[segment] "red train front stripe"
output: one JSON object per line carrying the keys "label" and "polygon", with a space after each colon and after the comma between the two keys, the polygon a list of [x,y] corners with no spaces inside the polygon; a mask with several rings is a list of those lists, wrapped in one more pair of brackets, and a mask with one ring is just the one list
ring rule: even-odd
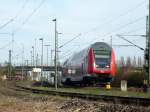
{"label": "red train front stripe", "polygon": [[88,72],[89,74],[94,72],[94,53],[92,48],[90,48],[88,55]]}

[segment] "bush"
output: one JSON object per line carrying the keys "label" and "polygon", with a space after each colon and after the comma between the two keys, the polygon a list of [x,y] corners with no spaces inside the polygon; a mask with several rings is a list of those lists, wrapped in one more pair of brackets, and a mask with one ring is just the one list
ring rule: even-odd
{"label": "bush", "polygon": [[128,87],[142,87],[143,85],[143,80],[146,79],[146,78],[143,71],[135,71],[132,69],[133,70],[129,69],[131,70],[126,70],[122,71],[122,70],[118,68],[117,71],[116,75],[113,82],[112,81],[112,86],[116,87],[120,87],[121,81],[122,80],[127,80],[127,83]]}
{"label": "bush", "polygon": [[128,87],[132,87],[130,86],[135,87],[142,87],[143,85],[143,81],[145,78],[144,74],[138,73],[129,73],[129,75],[124,77],[125,80],[127,80]]}

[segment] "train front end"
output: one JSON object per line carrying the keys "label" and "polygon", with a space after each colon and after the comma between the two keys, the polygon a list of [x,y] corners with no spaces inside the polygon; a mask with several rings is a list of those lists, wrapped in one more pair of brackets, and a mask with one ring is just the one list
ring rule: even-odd
{"label": "train front end", "polygon": [[115,69],[116,71],[115,64],[115,57],[113,49],[107,44],[102,42],[98,42],[94,44],[93,44],[89,50],[88,58],[89,56],[88,63],[88,73],[92,75],[92,76],[97,82],[102,83],[107,83],[112,81],[114,76],[115,76]]}

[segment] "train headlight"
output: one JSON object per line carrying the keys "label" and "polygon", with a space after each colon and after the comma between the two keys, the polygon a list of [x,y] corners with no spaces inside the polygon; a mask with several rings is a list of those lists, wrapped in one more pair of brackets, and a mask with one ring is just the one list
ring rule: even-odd
{"label": "train headlight", "polygon": [[96,68],[100,67],[98,66],[100,65],[96,65]]}
{"label": "train headlight", "polygon": [[94,62],[93,65],[94,68],[97,66]]}
{"label": "train headlight", "polygon": [[106,65],[106,68],[110,68],[110,66],[108,65]]}

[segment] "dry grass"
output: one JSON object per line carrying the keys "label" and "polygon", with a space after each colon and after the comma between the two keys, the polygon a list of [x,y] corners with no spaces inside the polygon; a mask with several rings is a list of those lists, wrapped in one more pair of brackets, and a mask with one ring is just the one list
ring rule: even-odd
{"label": "dry grass", "polygon": [[5,83],[0,83],[0,112],[56,112],[59,105],[59,104],[63,102],[64,98],[60,97],[46,96],[48,95],[42,96],[44,95],[37,95],[29,93],[18,91],[13,90],[14,87],[11,83],[11,86],[8,82],[7,87]]}
{"label": "dry grass", "polygon": [[2,83],[2,85],[0,82],[0,112],[117,112],[150,112],[150,106],[148,107],[135,106],[127,105],[111,104],[96,102],[92,101],[88,101],[79,99],[74,99],[63,97],[55,96],[41,95],[28,93],[14,90],[11,88],[14,88],[13,84],[6,85]]}
{"label": "dry grass", "polygon": [[26,96],[24,97],[20,96],[22,97],[10,96],[6,95],[6,97],[4,94],[0,94],[0,112],[55,112],[57,111],[57,107],[63,102],[63,98],[59,97],[53,97],[43,96],[43,97],[39,95],[29,95],[28,97]]}

